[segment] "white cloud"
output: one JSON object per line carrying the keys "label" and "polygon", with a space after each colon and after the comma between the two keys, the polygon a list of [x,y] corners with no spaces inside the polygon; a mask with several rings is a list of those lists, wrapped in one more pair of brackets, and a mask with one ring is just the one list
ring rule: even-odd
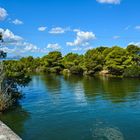
{"label": "white cloud", "polygon": [[91,44],[89,42],[92,40],[96,39],[96,37],[94,33],[92,32],[86,32],[75,29],[74,32],[76,32],[76,39],[72,42],[67,42],[66,45],[69,46],[88,46]]}
{"label": "white cloud", "polygon": [[139,46],[140,48],[140,42],[131,42],[127,45],[132,45]]}
{"label": "white cloud", "polygon": [[3,21],[8,15],[7,11],[3,8],[0,7],[0,21]]}
{"label": "white cloud", "polygon": [[58,50],[62,49],[61,48],[61,46],[57,43],[53,44],[49,44],[47,45],[47,49]]}
{"label": "white cloud", "polygon": [[140,30],[140,25],[139,25],[135,27],[135,29]]}
{"label": "white cloud", "polygon": [[16,25],[20,25],[24,23],[20,20],[18,19],[16,19],[11,22]]}
{"label": "white cloud", "polygon": [[65,33],[65,32],[70,30],[70,28],[66,28],[58,27],[54,27],[56,28],[52,28],[49,32],[51,34],[61,34]]}
{"label": "white cloud", "polygon": [[15,43],[14,44],[18,43],[18,42],[23,40],[23,38],[17,35],[14,35],[9,29],[3,30],[5,29],[0,28],[0,32],[2,32],[3,36],[3,37],[5,44],[9,44],[13,43],[11,44]]}
{"label": "white cloud", "polygon": [[48,28],[46,26],[42,26],[38,28],[39,29],[37,30],[42,32],[46,30]]}
{"label": "white cloud", "polygon": [[42,48],[44,49],[39,48],[35,45],[31,43],[24,41],[25,40],[21,37],[17,35],[16,35],[8,29],[4,30],[5,29],[0,28],[0,32],[2,32],[4,41],[1,45],[1,48],[0,49],[5,51],[9,53],[25,53],[29,52],[27,53],[34,52],[46,52],[46,49]]}
{"label": "white cloud", "polygon": [[121,0],[95,0],[100,3],[113,4],[120,4]]}

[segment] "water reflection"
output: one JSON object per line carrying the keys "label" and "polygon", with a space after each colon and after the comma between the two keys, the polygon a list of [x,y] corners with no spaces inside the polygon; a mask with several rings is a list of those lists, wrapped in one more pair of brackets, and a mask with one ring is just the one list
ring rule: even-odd
{"label": "water reflection", "polygon": [[55,94],[60,93],[61,87],[61,76],[55,74],[51,74],[49,75],[41,76],[41,78],[45,85],[47,89],[51,94]]}
{"label": "water reflection", "polygon": [[4,122],[6,124],[11,128],[12,128],[12,130],[21,136],[22,136],[23,132],[25,131],[24,126],[25,122],[30,118],[30,114],[26,111],[20,106],[19,106],[15,108],[14,109],[4,113],[5,114],[0,114],[0,120]]}
{"label": "water reflection", "polygon": [[136,79],[120,79],[110,78],[100,77],[96,78],[90,77],[88,78],[84,78],[83,83],[84,85],[84,89],[85,93],[88,98],[96,99],[97,96],[101,96],[103,98],[107,100],[109,100],[115,103],[124,102],[130,99],[135,99],[139,98],[139,94],[138,94],[140,89],[139,84],[140,86],[140,80]]}
{"label": "water reflection", "polygon": [[129,100],[130,99],[134,99],[139,98],[139,93],[138,95],[140,88],[139,89],[140,80],[136,79],[115,79],[109,78],[111,79],[106,79],[100,78],[102,82],[103,86],[103,94],[102,96],[107,99],[111,100],[113,102],[125,102]]}
{"label": "water reflection", "polygon": [[103,89],[103,85],[101,80],[99,78],[91,77],[84,77],[83,80],[83,85],[85,94],[88,100],[89,99],[96,100],[96,97],[102,94]]}
{"label": "water reflection", "polygon": [[[31,84],[22,91],[25,93],[25,98],[21,103],[23,108],[20,107],[14,110],[3,115],[0,115],[0,119],[8,124],[11,128],[25,139],[32,140],[36,139],[41,140],[46,140],[46,138],[53,140],[80,140],[86,140],[91,139],[98,140],[123,140],[125,136],[125,138],[129,140],[137,140],[140,136],[139,132],[140,128],[140,111],[138,103],[139,102],[140,80],[136,79],[112,79],[104,77],[87,77],[71,76],[65,77],[52,74],[48,75],[34,76]],[[109,124],[105,123],[100,122],[109,122]],[[24,111],[28,109],[28,112]],[[101,120],[98,122],[95,120]]]}
{"label": "water reflection", "polygon": [[64,76],[64,81],[62,82],[66,82],[67,86],[67,88],[70,87],[71,93],[72,94],[76,95],[74,96],[77,103],[78,104],[82,106],[87,105],[87,103],[84,91],[83,82],[83,77],[81,76]]}
{"label": "water reflection", "polygon": [[75,97],[80,101],[85,102],[85,100],[95,100],[99,97],[106,99],[104,100],[109,100],[112,102],[116,103],[125,102],[130,99],[136,100],[135,99],[139,98],[139,94],[138,93],[140,89],[139,84],[140,86],[140,80],[138,79],[119,79],[103,77],[92,77],[72,76],[60,76],[52,74],[50,75],[42,76],[42,80],[43,80],[47,89],[49,93],[54,94],[59,94],[64,92],[62,90],[68,89],[67,90],[71,91],[71,94],[75,93],[73,94],[77,95]]}

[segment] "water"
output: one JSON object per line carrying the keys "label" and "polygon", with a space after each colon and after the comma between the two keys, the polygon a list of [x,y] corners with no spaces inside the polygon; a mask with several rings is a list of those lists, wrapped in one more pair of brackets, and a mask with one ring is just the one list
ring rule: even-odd
{"label": "water", "polygon": [[32,81],[28,87],[22,88],[22,92],[25,94],[25,98],[21,100],[21,105],[13,110],[2,115],[0,115],[0,119],[8,125],[18,134],[25,140],[139,140],[140,138],[140,80],[136,79],[113,79],[103,78],[80,77],[76,76],[66,77],[54,75],[41,75],[39,76],[33,76]]}

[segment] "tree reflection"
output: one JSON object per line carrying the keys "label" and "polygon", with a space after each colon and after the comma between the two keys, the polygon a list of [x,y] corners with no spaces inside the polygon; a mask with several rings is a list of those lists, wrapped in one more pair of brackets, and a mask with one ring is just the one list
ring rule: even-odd
{"label": "tree reflection", "polygon": [[94,77],[84,77],[83,82],[84,91],[87,98],[88,99],[97,99],[95,98],[99,95],[101,95],[103,89],[102,85],[102,81],[98,78]]}
{"label": "tree reflection", "polygon": [[111,79],[102,79],[103,83],[103,94],[104,92],[103,96],[107,99],[109,99],[113,101],[114,102],[124,102],[128,100],[129,99],[139,98],[138,97],[139,95],[137,94],[140,89],[139,84],[140,86],[140,80],[136,79],[115,79],[109,78]]}
{"label": "tree reflection", "polygon": [[30,114],[20,106],[18,106],[13,109],[8,111],[3,114],[0,114],[0,120],[2,121],[7,125],[16,133],[20,136],[22,136],[22,135],[25,130],[24,131],[25,127],[24,129],[25,120],[26,121],[30,118]]}
{"label": "tree reflection", "polygon": [[61,76],[54,74],[49,74],[41,77],[46,87],[49,92],[55,94],[59,93],[59,92],[61,89]]}
{"label": "tree reflection", "polygon": [[83,76],[78,75],[80,76],[72,75],[65,75],[64,78],[64,80],[70,84],[71,85],[75,84],[79,82],[82,82],[83,78]]}
{"label": "tree reflection", "polygon": [[110,100],[115,103],[120,102],[124,102],[128,100],[129,99],[134,99],[139,97],[139,95],[137,94],[140,89],[140,80],[136,79],[123,79],[102,77],[95,78],[91,77],[87,78],[84,78],[83,85],[84,83],[84,89],[85,93],[89,100],[91,97],[92,99],[98,96],[100,96],[105,99],[108,100]]}
{"label": "tree reflection", "polygon": [[140,80],[138,79],[123,79],[115,78],[101,77],[79,76],[72,75],[66,76],[61,76],[53,74],[49,74],[51,75],[42,76],[42,78],[49,93],[54,94],[61,93],[61,90],[70,90],[71,92],[72,93],[81,92],[83,96],[82,90],[83,92],[84,90],[84,97],[88,100],[96,100],[98,96],[105,100],[109,100],[112,102],[116,103],[128,101],[130,99],[134,99],[139,98],[139,94],[136,94],[139,92],[140,88]]}

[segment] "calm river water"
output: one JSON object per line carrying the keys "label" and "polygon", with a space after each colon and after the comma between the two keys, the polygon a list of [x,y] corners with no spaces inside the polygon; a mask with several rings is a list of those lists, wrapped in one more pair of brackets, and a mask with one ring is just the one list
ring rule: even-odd
{"label": "calm river water", "polygon": [[68,77],[52,75],[42,75],[38,76],[33,76],[32,81],[29,86],[21,89],[24,94],[25,94],[25,98],[21,100],[21,106],[11,111],[4,114],[0,114],[0,119],[8,125],[19,135],[25,140],[140,140],[140,80],[136,79],[109,79],[105,78],[79,77],[74,76]]}

